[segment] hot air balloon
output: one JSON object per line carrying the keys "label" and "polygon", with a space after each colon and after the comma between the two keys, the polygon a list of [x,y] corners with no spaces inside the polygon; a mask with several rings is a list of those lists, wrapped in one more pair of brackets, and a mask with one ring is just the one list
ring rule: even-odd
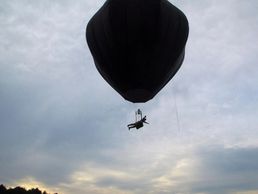
{"label": "hot air balloon", "polygon": [[176,73],[183,62],[185,54],[185,47],[188,36],[189,30],[187,18],[179,9],[166,0],[107,0],[104,4],[91,19],[87,25],[86,34],[86,39],[97,69],[104,79],[125,99],[133,103],[146,102],[153,98],[171,79]]}

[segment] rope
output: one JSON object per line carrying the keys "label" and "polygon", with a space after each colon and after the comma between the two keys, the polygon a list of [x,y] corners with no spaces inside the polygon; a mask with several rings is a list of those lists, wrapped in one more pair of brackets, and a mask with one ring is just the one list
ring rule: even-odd
{"label": "rope", "polygon": [[180,133],[181,129],[180,127],[179,116],[178,111],[176,98],[176,94],[174,92],[174,98],[175,108],[177,123],[178,130]]}

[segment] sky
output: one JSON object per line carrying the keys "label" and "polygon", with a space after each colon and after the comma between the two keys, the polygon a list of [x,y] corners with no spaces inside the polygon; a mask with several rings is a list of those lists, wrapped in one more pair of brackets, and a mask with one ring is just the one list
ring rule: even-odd
{"label": "sky", "polygon": [[[38,187],[52,193],[67,194],[196,194],[258,194],[258,90],[258,0],[226,0],[170,1],[184,12],[188,19],[190,28],[185,60],[181,68],[175,76],[154,99],[144,104],[133,104],[125,100],[106,83],[97,71],[85,39],[85,31],[88,21],[103,4],[105,0],[46,0],[42,1],[28,0],[0,0],[0,183],[9,187],[22,186],[27,188]],[[134,120],[134,111],[140,107],[150,123],[139,130],[128,131],[126,126]]]}

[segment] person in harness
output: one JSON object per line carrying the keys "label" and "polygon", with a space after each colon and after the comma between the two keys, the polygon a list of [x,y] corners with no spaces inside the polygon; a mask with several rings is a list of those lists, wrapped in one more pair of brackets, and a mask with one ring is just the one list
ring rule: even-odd
{"label": "person in harness", "polygon": [[[140,109],[138,109],[135,113],[136,121],[137,122],[133,123],[126,125],[128,126],[128,130],[130,130],[132,128],[136,128],[137,130],[145,125],[144,124],[144,123],[148,124],[150,123],[146,122],[146,117],[145,115],[142,119],[142,113]],[[140,116],[140,120],[138,120],[138,116]]]}

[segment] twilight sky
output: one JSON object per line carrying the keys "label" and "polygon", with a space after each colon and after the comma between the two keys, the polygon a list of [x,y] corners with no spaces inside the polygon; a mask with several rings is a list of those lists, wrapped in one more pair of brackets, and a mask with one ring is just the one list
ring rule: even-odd
{"label": "twilight sky", "polygon": [[[0,184],[11,186],[37,187],[61,194],[224,194],[258,194],[258,188],[258,11],[258,0],[226,0],[170,1],[184,12],[189,19],[190,32],[186,50],[186,57],[181,69],[168,85],[150,102],[143,104],[132,104],[122,99],[101,77],[96,70],[85,39],[85,29],[88,21],[104,2],[104,0],[46,0],[42,1],[28,0],[0,0]],[[150,124],[139,130],[128,131],[126,125],[134,120],[134,111],[141,107]],[[178,123],[176,109],[178,110]]]}

